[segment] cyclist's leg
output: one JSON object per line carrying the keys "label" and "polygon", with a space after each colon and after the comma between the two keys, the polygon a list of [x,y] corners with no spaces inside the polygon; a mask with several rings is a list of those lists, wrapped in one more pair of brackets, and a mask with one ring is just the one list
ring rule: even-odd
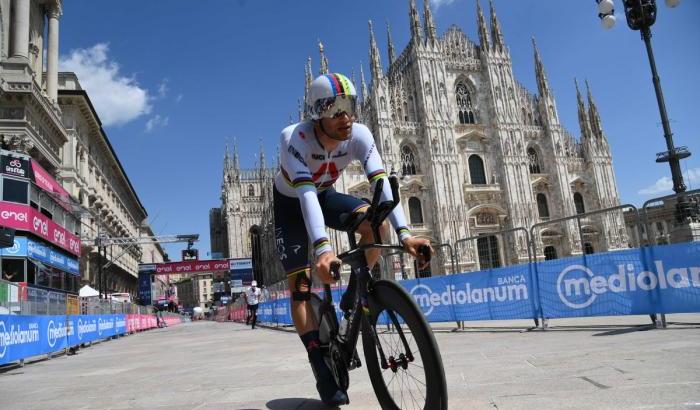
{"label": "cyclist's leg", "polygon": [[[319,195],[319,199],[326,224],[330,227],[337,230],[347,230],[345,224],[340,219],[342,214],[361,213],[365,213],[370,206],[363,200],[353,196],[337,192],[332,188],[330,188]],[[358,228],[357,232],[362,236],[359,245],[369,244],[374,242],[374,238],[370,223],[366,220]],[[370,269],[375,265],[380,255],[380,249],[371,249],[364,252]],[[379,230],[383,238],[388,236],[389,230],[388,223],[384,222]]]}
{"label": "cyclist's leg", "polygon": [[310,269],[308,250],[308,237],[298,199],[286,197],[274,189],[274,201],[275,231],[278,255],[287,275],[291,299],[290,308],[291,314],[295,327],[306,350],[317,379],[317,388],[323,401],[328,404],[336,405],[347,402],[347,397],[338,387],[331,372],[325,363],[320,347],[318,327],[310,299],[311,290]]}

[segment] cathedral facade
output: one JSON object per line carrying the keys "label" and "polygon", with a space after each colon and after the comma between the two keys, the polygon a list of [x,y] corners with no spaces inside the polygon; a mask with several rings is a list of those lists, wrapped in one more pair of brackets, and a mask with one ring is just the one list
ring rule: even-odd
{"label": "cathedral facade", "polygon": [[[482,10],[477,0],[478,44],[469,39],[457,26],[451,26],[441,37],[437,33],[428,0],[423,3],[422,20],[415,1],[411,0],[409,7],[411,37],[405,49],[397,55],[387,26],[388,67],[384,68],[371,21],[369,25],[370,78],[368,82],[361,68],[359,87],[361,105],[357,120],[370,127],[387,170],[397,174],[405,213],[414,234],[428,237],[437,244],[455,244],[459,239],[482,235],[485,240],[458,249],[455,268],[461,271],[496,267],[528,260],[528,240],[514,240],[487,234],[520,227],[528,229],[535,224],[620,204],[608,141],[588,84],[586,102],[576,83],[580,136],[577,140],[560,123],[554,94],[549,85],[541,57],[533,39],[537,94],[531,93],[514,78],[511,59],[492,3],[488,26]],[[241,170],[235,152],[232,158],[227,151],[222,189],[222,220],[230,257],[273,257],[274,243],[271,188],[275,167],[267,168],[262,152],[257,170]],[[546,259],[629,247],[621,213],[607,213],[600,217],[554,224],[539,230],[534,241],[534,257]],[[366,198],[370,197],[369,184],[359,163],[350,165],[335,185],[337,190]],[[331,233],[336,251],[346,249],[347,243],[343,235]],[[329,72],[328,61],[320,44],[320,73]],[[314,77],[309,59],[306,66],[306,90]],[[441,260],[433,273],[449,271],[449,261]]]}

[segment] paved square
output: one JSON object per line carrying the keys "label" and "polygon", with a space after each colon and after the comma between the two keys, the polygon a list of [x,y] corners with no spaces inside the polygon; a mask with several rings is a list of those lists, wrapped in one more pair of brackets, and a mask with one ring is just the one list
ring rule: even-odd
{"label": "paved square", "polygon": [[[646,317],[595,318],[551,321],[549,331],[523,331],[531,323],[526,321],[469,323],[466,331],[451,332],[448,323],[436,327],[436,335],[442,351],[448,381],[450,409],[700,409],[700,315],[668,315],[671,326],[665,330],[648,330]],[[286,331],[250,328],[234,323],[197,322],[147,332],[91,346],[70,357],[59,357],[0,372],[0,410],[60,409],[323,409],[317,397],[306,355],[296,334]],[[379,409],[366,370],[362,368],[351,372],[350,404],[342,409]]]}

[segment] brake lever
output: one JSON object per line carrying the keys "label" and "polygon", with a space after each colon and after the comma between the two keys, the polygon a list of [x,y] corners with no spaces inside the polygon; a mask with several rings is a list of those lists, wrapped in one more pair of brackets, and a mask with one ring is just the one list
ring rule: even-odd
{"label": "brake lever", "polygon": [[431,250],[429,246],[424,244],[424,245],[419,246],[418,251],[418,252],[422,257],[425,262],[430,262],[432,255]]}
{"label": "brake lever", "polygon": [[330,265],[330,272],[334,280],[336,281],[340,280],[341,277],[340,272],[341,263],[337,262],[338,261],[332,261]]}

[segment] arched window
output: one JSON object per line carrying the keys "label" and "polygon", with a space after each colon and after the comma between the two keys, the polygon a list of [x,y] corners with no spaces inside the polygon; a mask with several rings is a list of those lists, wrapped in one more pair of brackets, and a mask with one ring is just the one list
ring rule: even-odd
{"label": "arched window", "polygon": [[477,248],[479,259],[480,269],[486,269],[497,268],[501,266],[500,262],[498,246],[498,238],[493,235],[488,236],[484,236],[477,239]]}
{"label": "arched window", "polygon": [[456,85],[455,89],[457,105],[458,109],[458,115],[460,124],[475,124],[475,117],[470,93],[468,89],[464,84],[460,82]]}
{"label": "arched window", "polygon": [[250,184],[248,187],[248,196],[255,196],[255,192],[254,185]]}
{"label": "arched window", "polygon": [[590,242],[586,242],[585,244],[584,242],[584,254],[592,254],[594,253],[594,249],[591,243]]}
{"label": "arched window", "polygon": [[584,202],[581,194],[577,192],[575,192],[573,197],[575,206],[576,213],[578,214],[582,214],[586,212]]}
{"label": "arched window", "polygon": [[538,193],[536,199],[537,199],[537,203],[539,216],[541,219],[547,219],[550,217],[548,207],[547,199],[545,195],[541,193]]}
{"label": "arched window", "polygon": [[423,224],[422,206],[419,198],[415,197],[410,197],[408,203],[409,207],[410,223],[415,225],[416,224]]}
{"label": "arched window", "polygon": [[548,246],[544,248],[544,252],[545,260],[550,260],[557,259],[557,253],[556,249],[552,246]]}
{"label": "arched window", "polygon": [[473,155],[469,157],[468,163],[471,179],[471,183],[475,185],[487,185],[483,161],[478,155]]}
{"label": "arched window", "polygon": [[534,148],[530,147],[527,151],[528,158],[529,162],[529,169],[530,173],[534,174],[538,174],[542,172],[542,168],[540,165],[538,154]]}
{"label": "arched window", "polygon": [[404,145],[401,150],[402,175],[414,175],[418,173],[418,168],[416,165],[416,158],[414,153],[410,146]]}

